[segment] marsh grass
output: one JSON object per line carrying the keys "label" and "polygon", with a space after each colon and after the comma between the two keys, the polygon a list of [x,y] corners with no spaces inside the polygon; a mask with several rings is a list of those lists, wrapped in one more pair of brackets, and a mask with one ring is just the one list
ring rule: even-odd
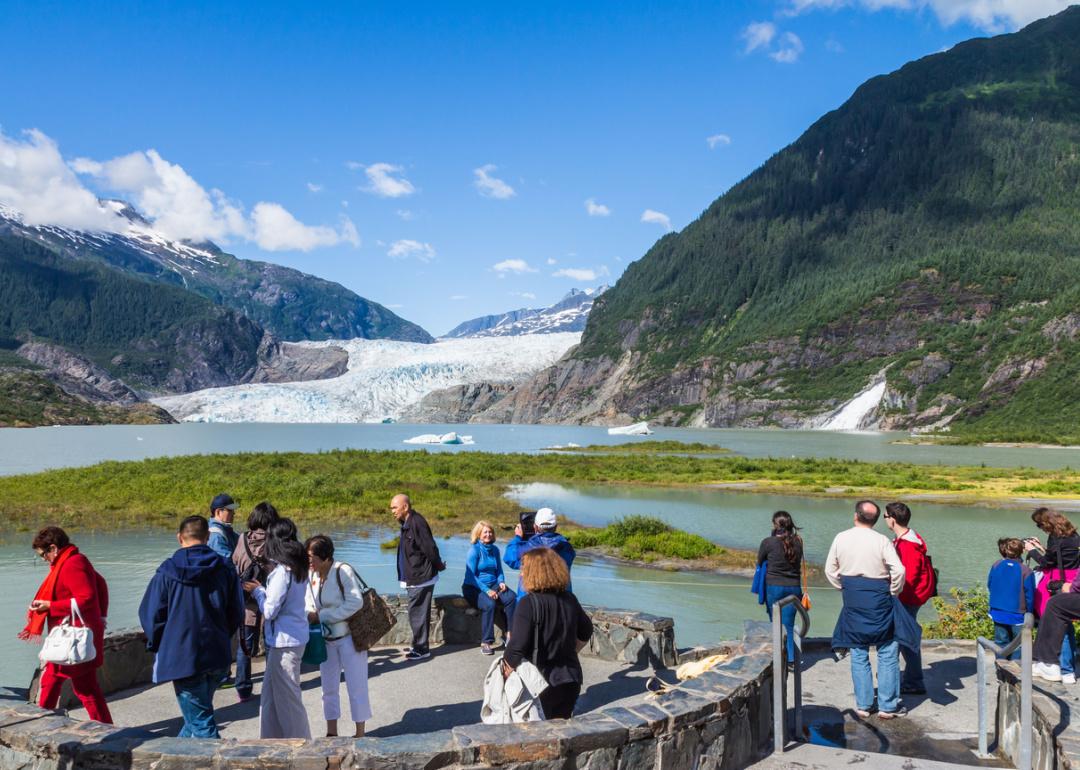
{"label": "marsh grass", "polygon": [[731,450],[721,446],[699,442],[684,442],[672,440],[645,441],[612,445],[590,445],[582,447],[568,448],[552,448],[552,451],[558,451],[580,453],[615,454],[638,454],[661,453],[690,454],[729,454]]}

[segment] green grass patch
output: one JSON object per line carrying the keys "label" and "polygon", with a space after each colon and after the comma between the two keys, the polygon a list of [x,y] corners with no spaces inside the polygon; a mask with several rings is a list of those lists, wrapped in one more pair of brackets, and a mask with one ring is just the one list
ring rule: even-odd
{"label": "green grass patch", "polygon": [[650,440],[646,441],[611,445],[595,444],[577,448],[557,448],[552,451],[564,451],[584,453],[621,454],[676,453],[681,454],[729,454],[731,450],[721,446],[699,442],[684,442],[672,440]]}
{"label": "green grass patch", "polygon": [[702,537],[677,529],[657,518],[640,515],[632,515],[618,520],[603,528],[573,530],[566,535],[576,549],[599,549],[608,554],[619,558],[650,563],[665,559],[685,561],[706,562],[709,566],[726,567],[748,567],[753,565],[755,555],[751,552],[726,549]]}

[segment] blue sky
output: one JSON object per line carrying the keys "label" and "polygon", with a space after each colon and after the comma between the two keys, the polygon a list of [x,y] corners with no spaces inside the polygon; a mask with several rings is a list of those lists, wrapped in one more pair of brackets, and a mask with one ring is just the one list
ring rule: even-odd
{"label": "blue sky", "polygon": [[5,73],[0,122],[0,204],[59,207],[26,191],[37,181],[11,157],[32,158],[52,144],[71,170],[67,183],[138,202],[177,234],[209,234],[240,257],[278,262],[340,282],[437,334],[475,315],[551,303],[571,288],[612,282],[670,226],[678,230],[867,79],[968,38],[1008,30],[1065,7],[1063,0],[749,0],[730,2],[470,3],[65,3],[0,0],[0,72]]}

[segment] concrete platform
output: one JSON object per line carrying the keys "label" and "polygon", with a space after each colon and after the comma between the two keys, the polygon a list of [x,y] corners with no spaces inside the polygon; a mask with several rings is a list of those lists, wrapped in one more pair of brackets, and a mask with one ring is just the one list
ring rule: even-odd
{"label": "concrete platform", "polygon": [[[369,690],[374,716],[367,724],[367,735],[385,736],[432,731],[479,722],[483,679],[494,658],[480,654],[478,646],[445,646],[433,649],[431,659],[418,662],[406,661],[400,648],[379,648],[369,656]],[[107,699],[117,726],[139,726],[165,736],[176,736],[182,724],[171,684],[138,688],[112,695]],[[651,668],[634,668],[621,664],[582,656],[585,685],[575,713],[582,713],[643,693],[646,679],[654,674]],[[222,738],[259,738],[259,699],[263,658],[255,660],[255,698],[241,704],[234,689],[219,690],[215,696],[215,710]],[[322,694],[318,671],[306,668],[302,675],[302,689],[313,736],[322,736],[325,730],[322,708]],[[342,735],[352,735],[345,682],[341,682],[342,718],[338,726]],[[73,718],[86,719],[85,711],[78,709],[70,711]]]}
{"label": "concrete platform", "polygon": [[782,754],[775,754],[751,766],[751,770],[834,770],[839,767],[856,766],[861,770],[955,770],[966,766],[951,763],[922,759],[813,745],[803,744],[792,748]]}
{"label": "concrete platform", "polygon": [[[873,757],[882,754],[972,766],[1009,767],[1008,763],[999,759],[982,759],[976,756],[978,719],[974,647],[945,650],[927,645],[923,652],[924,676],[928,692],[924,695],[903,695],[903,701],[909,712],[907,717],[885,721],[875,715],[864,720],[854,714],[855,705],[849,658],[838,662],[830,654],[818,653],[807,656],[803,675],[805,740],[838,748],[853,749]],[[990,687],[991,703],[995,703],[997,684],[995,680]],[[882,764],[863,766],[888,768],[901,765]],[[872,651],[871,658],[876,672],[876,656]]]}

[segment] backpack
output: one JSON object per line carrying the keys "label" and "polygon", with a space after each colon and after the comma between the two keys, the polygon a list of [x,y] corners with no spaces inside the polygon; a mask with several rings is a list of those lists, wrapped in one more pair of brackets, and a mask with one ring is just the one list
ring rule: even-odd
{"label": "backpack", "polygon": [[930,598],[937,597],[939,594],[938,588],[939,584],[939,570],[933,566],[932,559],[928,551],[925,555],[928,568],[933,579],[932,590],[931,588]]}
{"label": "backpack", "polygon": [[256,581],[265,586],[269,573],[266,560],[261,556],[256,556],[251,549],[248,539],[247,532],[239,538],[249,560],[249,565],[241,572],[239,576],[241,583],[252,581]]}

